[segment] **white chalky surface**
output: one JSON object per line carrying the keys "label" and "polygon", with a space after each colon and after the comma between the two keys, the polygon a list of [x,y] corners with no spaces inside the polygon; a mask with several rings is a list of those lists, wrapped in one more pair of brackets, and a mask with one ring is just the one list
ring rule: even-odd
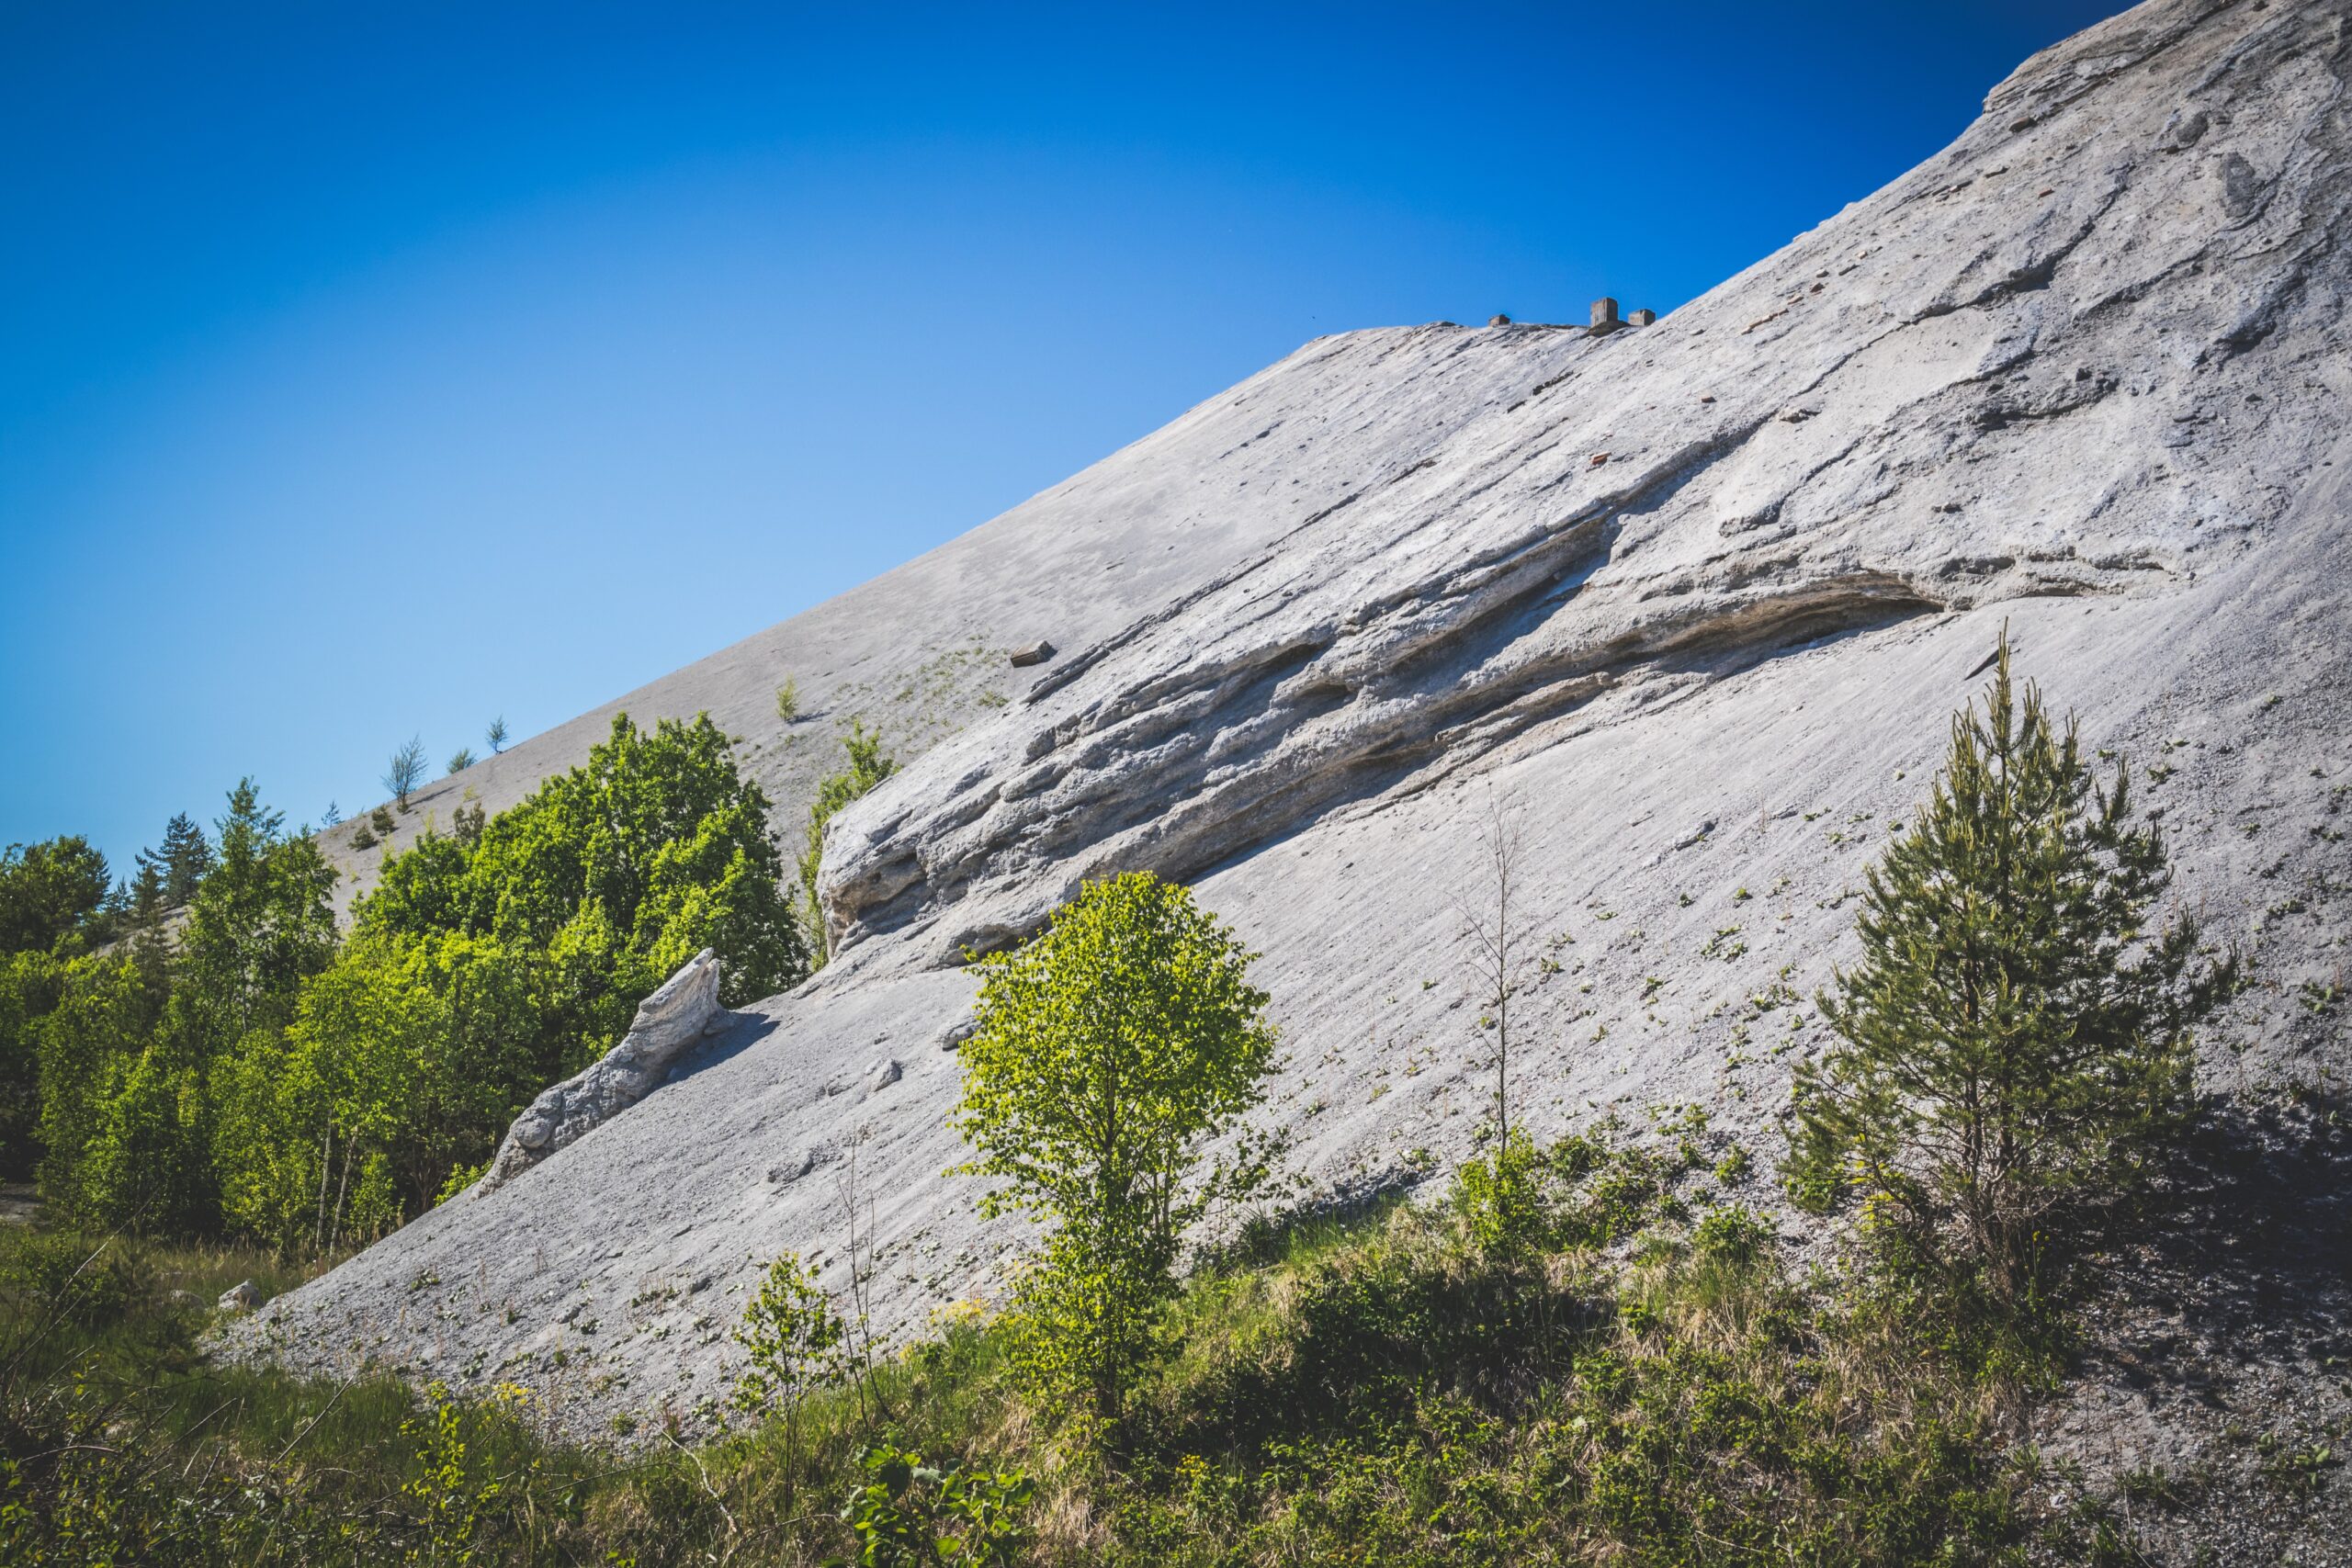
{"label": "white chalky surface", "polygon": [[[523,1382],[575,1433],[722,1397],[753,1261],[797,1248],[844,1283],[849,1190],[877,1241],[876,1326],[906,1337],[944,1303],[992,1295],[1018,1231],[978,1223],[947,1123],[957,1068],[938,1037],[969,1005],[956,953],[1025,931],[1086,874],[1144,866],[1184,878],[1257,949],[1288,1053],[1266,1114],[1295,1130],[1297,1168],[1327,1197],[1445,1171],[1469,1148],[1488,1080],[1454,898],[1476,893],[1474,831],[1497,794],[1518,814],[1528,846],[1521,887],[1544,973],[1513,1008],[1524,1111],[1539,1133],[1664,1103],[1702,1103],[1769,1164],[1792,1061],[1824,1039],[1812,996],[1847,957],[1860,874],[1924,792],[1999,628],[2092,746],[2128,753],[2174,845],[2180,898],[2255,957],[2257,982],[2205,1048],[2207,1083],[2241,1094],[2346,1067],[2345,1009],[2314,1012],[2304,987],[2345,985],[2352,844],[2352,668],[2345,582],[2352,477],[2347,0],[2265,5],[2154,0],[2027,62],[1949,150],[1657,324],[1593,339],[1579,327],[1408,327],[1329,336],[955,543],[614,704],[641,718],[707,709],[737,735],[790,840],[851,712],[879,719],[907,767],[833,825],[822,880],[843,957],[809,985],[741,1013],[662,1089],[495,1192],[438,1211],[231,1330],[299,1366]],[[507,806],[603,734],[610,707],[520,746],[441,787]],[[781,725],[773,689],[790,674],[807,717]],[[1057,654],[1017,671],[1004,652],[1043,637]]]}

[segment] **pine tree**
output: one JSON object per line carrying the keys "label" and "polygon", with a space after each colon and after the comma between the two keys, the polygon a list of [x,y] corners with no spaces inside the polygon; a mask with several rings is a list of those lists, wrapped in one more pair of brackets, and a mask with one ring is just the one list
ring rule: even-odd
{"label": "pine tree", "polygon": [[2200,962],[2197,924],[2186,913],[2157,928],[2149,917],[2171,881],[2165,846],[2154,826],[2133,821],[2124,765],[2104,790],[2083,758],[2074,720],[2056,732],[2034,686],[2017,692],[2005,633],[1981,717],[1973,704],[1954,717],[1946,765],[1922,810],[1869,873],[1859,926],[1865,955],[1820,1001],[1840,1041],[1799,1076],[1788,1176],[1794,1193],[1824,1207],[1848,1187],[1862,1192],[1874,1215],[1932,1258],[1951,1250],[2002,1299],[2017,1300],[2101,1208],[2132,1190],[2187,1113],[2192,1089],[2192,1031],[2234,984],[2234,959]]}
{"label": "pine tree", "polygon": [[460,748],[449,760],[447,765],[447,773],[453,775],[462,772],[473,765],[475,759],[469,748]]}
{"label": "pine tree", "polygon": [[160,874],[162,895],[168,907],[182,907],[191,898],[205,874],[212,869],[216,856],[201,827],[185,812],[175,815],[168,823],[159,851],[140,851],[136,863],[143,870],[153,863]]}
{"label": "pine tree", "polygon": [[388,770],[381,782],[401,810],[407,810],[409,795],[424,781],[425,757],[420,738],[413,738],[396,750],[388,763]]}
{"label": "pine tree", "polygon": [[501,752],[508,738],[508,728],[502,715],[493,718],[485,730],[485,739],[495,755]]}

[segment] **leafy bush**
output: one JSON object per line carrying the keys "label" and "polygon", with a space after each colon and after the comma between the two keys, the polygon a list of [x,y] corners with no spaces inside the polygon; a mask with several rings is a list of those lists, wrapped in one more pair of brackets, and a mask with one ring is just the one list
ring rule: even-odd
{"label": "leafy bush", "polygon": [[1097,1433],[1118,1422],[1130,1377],[1154,1352],[1161,1312],[1177,1290],[1173,1272],[1183,1232],[1215,1202],[1249,1196],[1267,1176],[1263,1154],[1246,1138],[1239,1156],[1202,1171],[1205,1145],[1261,1100],[1274,1050],[1264,995],[1247,982],[1249,953],[1225,926],[1194,905],[1187,890],[1144,873],[1088,883],[1032,943],[983,960],[976,1032],[959,1048],[966,1078],[956,1123],[975,1151],[963,1171],[998,1181],[980,1200],[984,1213],[1027,1213],[1050,1224],[1039,1260],[1021,1278],[1018,1315],[1033,1375],[1059,1398],[1084,1392]]}
{"label": "leafy bush", "polygon": [[1012,1568],[1030,1540],[1022,1518],[1035,1494],[1035,1483],[1026,1474],[926,1465],[922,1455],[882,1443],[865,1451],[860,1461],[870,1479],[853,1494],[840,1516],[856,1536],[860,1568],[927,1568],[946,1563],[978,1568]]}

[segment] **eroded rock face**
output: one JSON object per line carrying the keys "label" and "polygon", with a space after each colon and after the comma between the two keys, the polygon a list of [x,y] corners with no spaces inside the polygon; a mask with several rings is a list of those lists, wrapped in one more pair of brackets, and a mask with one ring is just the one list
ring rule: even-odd
{"label": "eroded rock face", "polygon": [[713,950],[705,948],[639,1004],[628,1032],[604,1057],[579,1074],[543,1091],[512,1124],[483,1177],[468,1191],[476,1195],[492,1190],[640,1100],[662,1081],[683,1049],[700,1039],[722,1015],[718,1001],[720,964]]}
{"label": "eroded rock face", "polygon": [[1791,1070],[1826,1033],[1811,998],[1852,955],[1856,888],[1936,771],[1950,719],[2006,625],[2022,673],[2081,716],[2086,743],[2139,764],[2134,795],[2162,814],[2187,906],[2264,977],[2210,1032],[2204,1083],[2227,1092],[2352,1068],[2338,995],[2352,859],[2352,355],[2347,355],[2347,0],[2296,5],[2159,0],[2030,61],[1950,150],[1717,289],[1647,326],[1382,329],[1320,340],[969,537],[727,655],[748,671],[732,717],[684,680],[659,688],[752,736],[773,705],[776,648],[885,659],[967,615],[1001,615],[978,671],[1005,675],[1004,651],[1049,634],[1065,650],[832,823],[822,877],[841,956],[798,992],[746,1009],[653,1093],[523,1179],[432,1212],[340,1269],[240,1320],[235,1343],[338,1374],[381,1363],[463,1384],[522,1382],[549,1419],[582,1436],[724,1396],[733,1323],[765,1258],[796,1250],[842,1292],[852,1216],[871,1257],[873,1327],[914,1337],[948,1303],[992,1295],[1024,1236],[1016,1221],[981,1222],[951,1126],[976,986],[956,951],[1012,941],[1088,873],[1148,865],[1179,874],[1255,949],[1288,1056],[1261,1114],[1293,1133],[1296,1167],[1320,1196],[1352,1197],[1450,1169],[1470,1152],[1492,1081],[1458,933],[1478,823],[1499,799],[1524,826],[1523,908],[1547,965],[1511,1007],[1524,1125],[1538,1138],[1655,1105],[1702,1104],[1769,1169]]}
{"label": "eroded rock face", "polygon": [[[1424,451],[1368,458],[1352,491],[1204,592],[1066,659],[1002,719],[959,735],[836,819],[820,887],[837,955],[883,932],[924,928],[923,958],[946,963],[1027,932],[1084,877],[1139,867],[1187,878],[1441,761],[1454,767],[1611,690],[1724,678],[1794,642],[2025,596],[2122,597],[2174,591],[2235,557],[2280,515],[2343,425],[2308,406],[2335,382],[2320,357],[2342,349],[2343,233],[2352,161],[2342,118],[2342,6],[2152,5],[2032,62],[1988,96],[1985,116],[1950,150],[1726,286],[1648,326],[1562,342],[1543,357],[1543,377]],[[1466,348],[1497,333],[1422,328]]]}

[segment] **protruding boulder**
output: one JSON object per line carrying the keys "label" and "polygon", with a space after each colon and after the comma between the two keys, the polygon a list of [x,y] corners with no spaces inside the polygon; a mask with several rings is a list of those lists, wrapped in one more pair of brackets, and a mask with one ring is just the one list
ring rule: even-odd
{"label": "protruding boulder", "polygon": [[1009,661],[1012,667],[1021,668],[1040,664],[1053,658],[1057,650],[1050,641],[1042,639],[1011,651]]}
{"label": "protruding boulder", "polygon": [[249,1278],[232,1287],[218,1298],[217,1306],[221,1311],[235,1314],[249,1312],[258,1307],[263,1302],[262,1292]]}
{"label": "protruding boulder", "polygon": [[643,1099],[662,1081],[683,1050],[702,1036],[720,1012],[718,998],[721,966],[713,950],[704,949],[640,1003],[629,1032],[605,1056],[579,1074],[543,1091],[514,1122],[481,1179],[470,1190],[477,1195],[492,1190]]}

